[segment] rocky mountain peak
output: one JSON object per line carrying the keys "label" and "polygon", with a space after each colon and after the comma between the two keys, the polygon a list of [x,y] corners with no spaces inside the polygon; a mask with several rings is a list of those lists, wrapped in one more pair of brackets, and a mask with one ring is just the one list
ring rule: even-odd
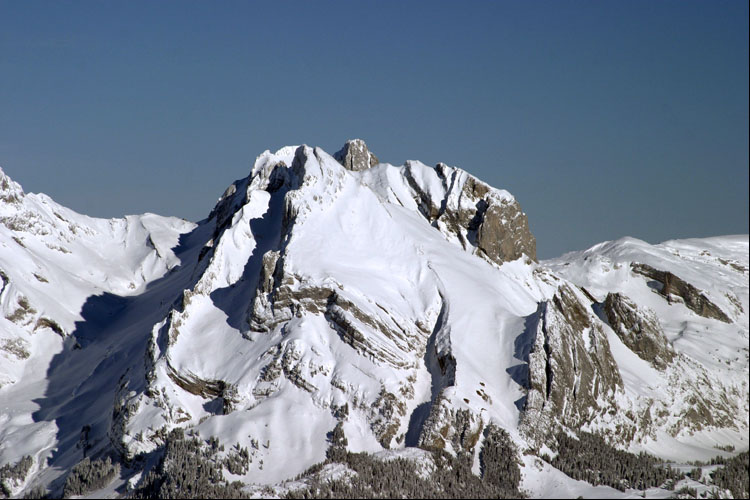
{"label": "rocky mountain peak", "polygon": [[370,152],[365,142],[361,139],[353,139],[347,141],[341,150],[334,154],[334,158],[342,164],[346,169],[354,171],[360,171],[365,170],[379,163],[378,159],[374,154]]}

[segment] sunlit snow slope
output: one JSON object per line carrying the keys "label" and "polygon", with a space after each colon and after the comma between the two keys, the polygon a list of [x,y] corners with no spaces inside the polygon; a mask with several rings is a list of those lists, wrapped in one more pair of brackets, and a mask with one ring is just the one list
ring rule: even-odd
{"label": "sunlit snow slope", "polygon": [[[510,193],[490,187],[459,168],[410,161],[400,167],[379,162],[358,139],[333,156],[318,148],[289,147],[259,155],[248,177],[231,184],[207,219],[196,224],[149,214],[110,220],[91,219],[61,207],[44,195],[24,194],[19,186],[0,172],[0,465],[27,455],[34,457],[34,473],[15,489],[58,481],[80,458],[114,450],[127,460],[159,452],[168,431],[179,426],[251,450],[252,461],[242,481],[270,484],[293,476],[325,458],[329,432],[342,421],[350,451],[372,451],[413,447],[477,453],[483,428],[491,422],[507,430],[520,449],[538,453],[558,429],[603,432],[621,447],[652,452],[666,458],[700,458],[717,455],[716,445],[747,449],[748,413],[748,236],[676,241],[656,246],[628,238],[538,264],[526,217]],[[525,488],[544,495],[543,478],[562,475],[548,467],[535,470],[526,459]]]}

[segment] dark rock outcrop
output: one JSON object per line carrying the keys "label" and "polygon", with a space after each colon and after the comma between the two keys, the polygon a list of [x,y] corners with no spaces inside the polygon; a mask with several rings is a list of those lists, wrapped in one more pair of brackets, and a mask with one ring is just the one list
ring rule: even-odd
{"label": "dark rock outcrop", "polygon": [[656,368],[663,369],[674,358],[675,354],[668,342],[652,310],[640,308],[625,296],[619,293],[609,293],[603,304],[603,309],[611,327],[627,347],[643,359],[653,364]]}
{"label": "dark rock outcrop", "polygon": [[685,305],[694,312],[699,315],[708,318],[712,318],[727,323],[731,323],[730,318],[717,306],[706,297],[700,290],[668,271],[662,271],[645,264],[633,262],[630,267],[634,272],[657,282],[658,286],[657,291],[671,303],[675,296],[681,298]]}

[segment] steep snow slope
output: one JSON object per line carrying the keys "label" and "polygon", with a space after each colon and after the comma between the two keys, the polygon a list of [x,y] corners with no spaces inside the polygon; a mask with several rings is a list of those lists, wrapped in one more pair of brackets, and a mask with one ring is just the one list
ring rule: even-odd
{"label": "steep snow slope", "polygon": [[[14,462],[27,453],[35,457],[34,484],[50,484],[82,458],[116,450],[137,469],[154,462],[169,430],[179,426],[250,450],[252,463],[244,474],[230,476],[248,482],[276,483],[325,458],[330,431],[341,421],[352,452],[414,447],[473,453],[475,473],[486,426],[491,422],[508,431],[519,448],[535,455],[553,445],[557,429],[596,431],[633,450],[646,449],[666,458],[716,456],[718,444],[747,448],[747,339],[748,331],[747,238],[722,238],[651,245],[626,239],[539,264],[525,214],[510,193],[490,187],[460,169],[440,164],[433,168],[412,160],[401,167],[380,163],[361,141],[352,141],[333,157],[318,148],[295,146],[259,155],[248,177],[231,184],[207,219],[196,224],[150,215],[105,221],[80,216],[39,195],[26,195],[7,177],[0,178],[0,269],[4,270],[0,335],[6,340],[0,372],[7,384],[0,388],[0,463]],[[549,494],[543,478],[560,481],[560,472],[525,459],[524,487],[538,495]]]}

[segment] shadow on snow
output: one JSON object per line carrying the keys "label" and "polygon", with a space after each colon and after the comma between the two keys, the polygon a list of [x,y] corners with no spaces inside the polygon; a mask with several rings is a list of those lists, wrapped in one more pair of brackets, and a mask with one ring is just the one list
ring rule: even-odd
{"label": "shadow on snow", "polygon": [[[119,380],[131,367],[145,371],[143,361],[152,327],[166,316],[170,307],[180,299],[183,290],[189,287],[194,279],[192,265],[197,259],[197,253],[210,236],[208,224],[204,221],[192,231],[181,235],[178,244],[173,250],[182,263],[171,269],[163,277],[151,282],[142,294],[130,296],[121,296],[107,292],[87,298],[80,313],[82,319],[75,323],[75,330],[63,341],[63,350],[54,356],[47,370],[46,378],[48,383],[44,396],[33,401],[40,406],[32,415],[34,422],[53,421],[58,428],[56,436],[57,445],[47,462],[48,467],[67,470],[87,455],[97,455],[109,449],[108,431],[112,420],[112,405]],[[61,476],[51,487],[60,487],[65,476]]]}

